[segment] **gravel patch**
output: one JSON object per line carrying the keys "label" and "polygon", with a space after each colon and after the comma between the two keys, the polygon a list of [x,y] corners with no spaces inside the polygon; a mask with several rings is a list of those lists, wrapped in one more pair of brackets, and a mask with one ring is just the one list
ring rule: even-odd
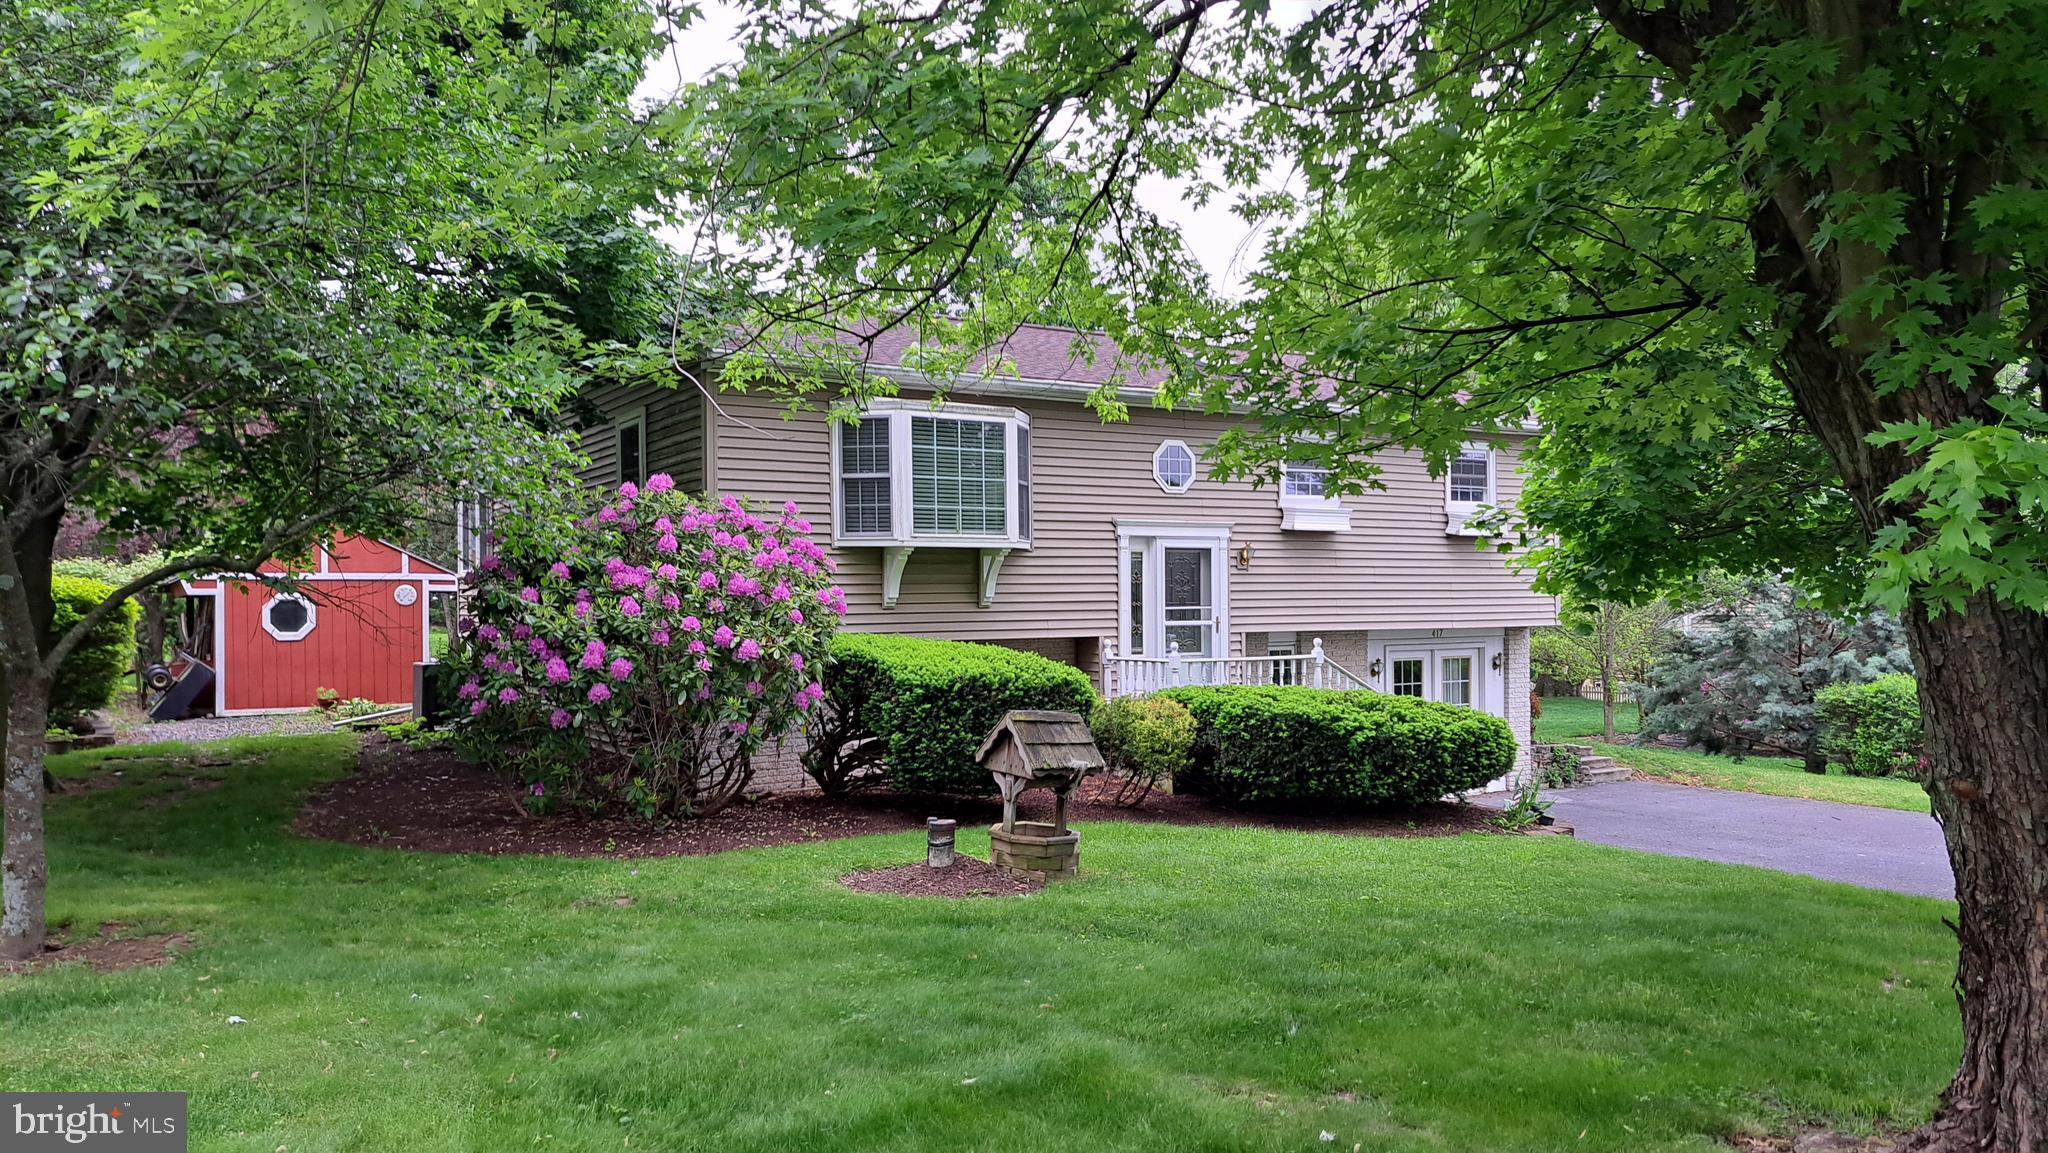
{"label": "gravel patch", "polygon": [[329,716],[323,713],[308,712],[220,717],[205,717],[163,722],[142,723],[120,730],[115,741],[119,744],[141,744],[163,742],[208,742],[234,737],[313,734],[334,732]]}

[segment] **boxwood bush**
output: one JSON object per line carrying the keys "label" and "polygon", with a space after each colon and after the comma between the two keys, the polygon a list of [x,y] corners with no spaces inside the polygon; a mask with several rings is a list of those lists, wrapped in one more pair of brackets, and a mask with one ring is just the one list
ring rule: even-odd
{"label": "boxwood bush", "polygon": [[1860,684],[1835,684],[1822,689],[1816,696],[1817,719],[1821,730],[1822,751],[1841,763],[1848,775],[1914,777],[1920,760],[1923,732],[1916,682],[1909,674],[1891,674]]}
{"label": "boxwood bush", "polygon": [[1188,771],[1198,730],[1191,712],[1178,702],[1156,695],[1098,702],[1089,721],[1092,734],[1114,780],[1113,803],[1127,808],[1141,804],[1155,787]]}
{"label": "boxwood bush", "polygon": [[803,767],[826,793],[834,793],[883,782],[898,790],[961,793],[992,792],[994,781],[974,760],[982,740],[1007,711],[1015,709],[1069,710],[1086,716],[1096,699],[1092,683],[1081,670],[1034,654],[993,645],[885,634],[838,634],[832,640],[825,680],[826,710],[813,721]]}
{"label": "boxwood bush", "polygon": [[1176,792],[1198,793],[1233,803],[1322,801],[1370,804],[1413,804],[1472,789],[1509,772],[1517,746],[1506,721],[1473,709],[1372,692],[1265,686],[1178,687],[1160,694],[1187,707],[1199,726],[1192,765],[1175,779]]}
{"label": "boxwood bush", "polygon": [[[126,600],[114,611],[104,616],[71,652],[58,670],[51,689],[50,716],[53,725],[69,727],[88,713],[111,703],[136,656],[136,626],[140,611],[132,600]],[[54,607],[52,634],[62,636],[116,590],[109,583],[84,577],[56,575],[51,579]]]}

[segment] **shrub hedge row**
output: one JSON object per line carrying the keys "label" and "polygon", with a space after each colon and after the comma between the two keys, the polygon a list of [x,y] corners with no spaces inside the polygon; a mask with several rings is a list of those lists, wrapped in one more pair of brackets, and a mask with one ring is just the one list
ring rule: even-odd
{"label": "shrub hedge row", "polygon": [[1202,686],[1170,689],[1161,695],[1181,703],[1194,715],[1198,728],[1192,766],[1175,780],[1175,791],[1208,795],[1227,802],[1336,801],[1370,804],[1413,804],[1478,787],[1510,771],[1517,749],[1510,727],[1501,719],[1472,709],[1373,692],[1266,686]]}
{"label": "shrub hedge row", "polygon": [[994,789],[992,777],[976,764],[981,741],[1009,709],[1069,710],[1087,715],[1095,700],[1093,684],[1081,670],[1032,653],[992,645],[887,634],[840,633],[833,638],[825,681],[828,709],[813,729],[804,767],[826,792],[835,792],[882,780],[897,790],[984,794]]}

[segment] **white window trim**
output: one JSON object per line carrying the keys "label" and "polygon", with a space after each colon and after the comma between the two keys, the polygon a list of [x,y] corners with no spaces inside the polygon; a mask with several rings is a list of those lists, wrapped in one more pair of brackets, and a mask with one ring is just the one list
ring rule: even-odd
{"label": "white window trim", "polygon": [[1116,519],[1118,632],[1115,642],[1117,655],[1131,657],[1164,657],[1163,643],[1153,653],[1128,652],[1131,630],[1129,557],[1135,541],[1145,541],[1147,590],[1144,599],[1147,608],[1146,637],[1164,639],[1163,599],[1157,592],[1165,548],[1209,548],[1215,550],[1211,576],[1211,594],[1215,608],[1215,641],[1221,657],[1229,654],[1229,610],[1228,557],[1232,525],[1191,523]]}
{"label": "white window trim", "polygon": [[[279,642],[295,642],[303,639],[313,631],[317,623],[317,607],[311,599],[299,594],[279,592],[266,601],[260,612],[260,621],[264,631]],[[305,607],[306,617],[304,625],[296,630],[281,630],[273,626],[271,619],[271,608],[281,601],[297,601]]]}
{"label": "white window trim", "polygon": [[1487,471],[1486,498],[1481,501],[1460,501],[1452,499],[1452,475],[1447,465],[1443,481],[1444,486],[1447,535],[1464,536],[1486,536],[1482,530],[1468,523],[1470,519],[1497,503],[1498,483],[1498,455],[1491,445],[1477,442],[1468,442],[1461,446],[1460,455],[1469,452],[1485,452]]}
{"label": "white window trim", "polygon": [[[644,484],[649,471],[649,449],[647,433],[647,411],[645,405],[620,414],[610,425],[615,470],[620,484],[630,481],[636,485]],[[628,426],[637,429],[639,442],[640,476],[627,476],[619,442],[620,435]]]}
{"label": "white window trim", "polygon": [[[1151,477],[1162,491],[1177,495],[1186,493],[1193,487],[1200,467],[1199,456],[1188,444],[1178,439],[1166,439],[1159,444],[1152,455]],[[1187,454],[1189,462],[1188,480],[1176,486],[1168,483],[1161,474],[1161,459],[1169,449],[1177,449]]]}
{"label": "white window trim", "polygon": [[[1018,430],[1031,428],[1029,414],[1014,408],[946,402],[936,407],[926,402],[885,398],[872,401],[861,411],[862,422],[880,419],[889,422],[890,504],[892,531],[885,534],[848,534],[843,529],[842,436],[837,424],[830,428],[833,543],[842,547],[922,548],[961,548],[1029,550],[1031,541],[1021,534]],[[910,418],[915,415],[999,423],[1005,426],[1005,531],[1001,534],[920,534],[914,530],[913,490]]]}
{"label": "white window trim", "polygon": [[1296,468],[1314,468],[1324,472],[1326,486],[1328,482],[1328,470],[1320,466],[1283,464],[1279,487],[1279,506],[1282,511],[1282,531],[1329,532],[1343,532],[1351,530],[1351,512],[1339,497],[1326,495],[1321,497],[1291,494],[1287,490],[1287,471]]}

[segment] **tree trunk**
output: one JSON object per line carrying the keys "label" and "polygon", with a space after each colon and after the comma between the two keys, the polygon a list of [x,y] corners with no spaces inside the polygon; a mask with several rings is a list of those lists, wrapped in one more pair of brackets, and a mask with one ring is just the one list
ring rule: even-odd
{"label": "tree trunk", "polygon": [[1605,743],[1614,744],[1618,741],[1615,723],[1615,699],[1614,692],[1616,633],[1614,621],[1614,605],[1604,602],[1600,605],[1598,642],[1602,687],[1603,721],[1603,735]]}
{"label": "tree trunk", "polygon": [[1956,877],[1960,952],[1956,989],[1964,1027],[1961,1065],[1934,1118],[1905,1148],[1935,1153],[1962,1150],[2035,1153],[2048,1148],[2048,617],[1995,604],[1981,595],[1960,611],[1933,617],[1916,607],[1907,624],[1919,673],[1931,801],[1944,830]]}
{"label": "tree trunk", "polygon": [[4,796],[4,846],[0,846],[0,954],[0,960],[17,961],[39,956],[45,939],[44,905],[47,874],[44,833],[44,766],[50,678],[39,667],[10,669],[4,683],[7,693],[4,745],[4,782],[0,782],[0,796]]}
{"label": "tree trunk", "polygon": [[[5,689],[4,728],[0,728],[0,960],[24,960],[40,954],[45,937],[44,900],[47,872],[43,826],[46,738],[52,677],[42,659],[53,647],[52,557],[62,515],[54,512],[30,520],[18,537],[0,542],[8,551],[0,561],[0,689]],[[21,499],[19,490],[9,489],[9,499]]]}

